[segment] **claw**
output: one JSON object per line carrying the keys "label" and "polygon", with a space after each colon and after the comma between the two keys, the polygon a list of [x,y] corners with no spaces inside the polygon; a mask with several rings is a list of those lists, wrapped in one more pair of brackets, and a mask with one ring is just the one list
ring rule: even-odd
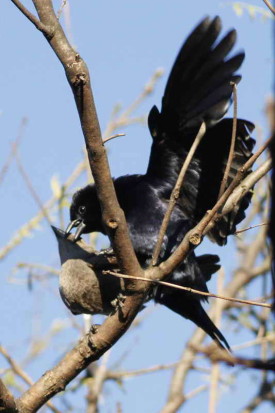
{"label": "claw", "polygon": [[123,310],[122,309],[124,305],[124,302],[126,298],[123,294],[119,293],[117,297],[116,299],[115,297],[115,299],[111,301],[111,305],[113,306],[115,311],[119,310]]}

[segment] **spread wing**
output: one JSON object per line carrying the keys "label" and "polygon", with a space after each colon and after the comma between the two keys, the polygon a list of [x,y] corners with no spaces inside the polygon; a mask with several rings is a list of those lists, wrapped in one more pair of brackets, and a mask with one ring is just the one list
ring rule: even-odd
{"label": "spread wing", "polygon": [[[220,186],[228,156],[232,131],[232,119],[222,119],[231,104],[233,87],[232,83],[238,83],[242,77],[236,74],[245,57],[243,51],[230,58],[228,56],[236,41],[236,32],[232,29],[222,40],[216,41],[222,29],[220,18],[216,17],[212,21],[206,17],[189,36],[180,51],[169,76],[162,101],[162,107],[160,113],[154,105],[149,115],[148,124],[153,140],[149,163],[146,175],[149,180],[163,182],[163,197],[168,199],[171,191],[177,179],[179,171],[202,122],[206,123],[206,133],[191,163],[183,184],[179,204],[186,217],[195,223],[203,216],[207,209],[211,209],[217,200]],[[237,173],[237,170],[250,158],[255,141],[249,136],[255,126],[250,122],[238,119],[237,126],[237,135],[234,158],[230,171],[228,185]],[[244,212],[249,203],[251,196],[248,194],[229,216],[224,217],[209,234],[211,239],[221,245],[225,243],[227,235],[235,231],[235,227],[245,217]]]}

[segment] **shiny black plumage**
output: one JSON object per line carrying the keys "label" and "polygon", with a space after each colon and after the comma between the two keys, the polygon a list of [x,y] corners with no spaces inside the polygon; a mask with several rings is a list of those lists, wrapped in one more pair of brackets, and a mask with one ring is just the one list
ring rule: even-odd
{"label": "shiny black plumage", "polygon": [[[213,207],[217,200],[221,182],[228,157],[232,131],[232,119],[223,119],[232,99],[232,82],[238,83],[241,77],[236,74],[244,58],[244,53],[240,53],[230,58],[226,57],[236,42],[236,32],[232,29],[221,41],[216,42],[221,30],[221,21],[218,16],[212,20],[205,18],[190,35],[179,52],[167,82],[160,112],[155,105],[149,113],[148,124],[153,141],[150,158],[146,175],[127,175],[113,180],[119,203],[125,214],[134,249],[141,264],[145,267],[150,261],[161,223],[168,205],[169,198],[181,167],[202,122],[206,124],[206,133],[190,165],[184,180],[179,199],[172,214],[161,249],[160,261],[169,256],[179,244],[188,230],[198,223],[207,210]],[[160,287],[155,290],[154,296],[155,300],[196,323],[221,346],[229,347],[225,339],[209,318],[201,305],[202,297],[176,290]],[[209,255],[197,258],[193,251],[168,278],[172,282],[207,292],[206,283],[214,272],[219,268],[217,256]],[[97,231],[106,232],[101,220],[101,212],[94,185],[89,185],[74,194],[70,212],[73,226],[82,225],[78,233]],[[255,125],[245,120],[238,119],[235,152],[228,179],[228,184],[232,181],[238,169],[250,158],[255,141],[249,136]],[[248,193],[234,210],[222,219],[209,234],[210,239],[220,245],[225,245],[228,236],[234,232],[237,224],[243,219],[251,197]]]}

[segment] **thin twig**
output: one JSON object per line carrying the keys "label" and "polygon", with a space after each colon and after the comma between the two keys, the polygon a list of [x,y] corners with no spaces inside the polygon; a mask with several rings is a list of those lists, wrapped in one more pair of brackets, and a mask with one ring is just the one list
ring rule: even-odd
{"label": "thin twig", "polygon": [[113,135],[104,139],[103,140],[104,145],[106,142],[115,138],[125,136],[125,133],[120,133]]}
{"label": "thin twig", "polygon": [[20,173],[24,180],[33,198],[37,204],[39,208],[43,214],[49,225],[52,225],[52,222],[48,213],[34,188],[28,175],[19,157],[18,153],[17,151],[15,156],[18,168],[20,172]]}
{"label": "thin twig", "polygon": [[32,22],[38,30],[42,32],[47,36],[52,37],[53,35],[53,29],[44,24],[33,14],[18,0],[11,0],[14,4],[28,19],[28,20]]}
{"label": "thin twig", "polygon": [[55,275],[58,276],[60,275],[60,270],[58,270],[51,266],[41,264],[22,262],[18,262],[15,267],[16,270],[20,269],[35,270],[42,271],[45,273],[50,273]]}
{"label": "thin twig", "polygon": [[20,377],[26,384],[30,385],[34,384],[32,380],[21,368],[13,359],[8,353],[6,349],[1,345],[0,346],[0,352],[4,357],[9,364],[14,373]]}
{"label": "thin twig", "polygon": [[7,159],[0,172],[0,182],[1,184],[3,180],[13,159],[15,156],[19,145],[24,133],[26,125],[27,125],[27,118],[22,118],[19,128],[19,130],[18,134],[16,138],[12,144],[11,150],[9,155]]}
{"label": "thin twig", "polygon": [[110,351],[108,351],[102,356],[101,363],[100,365],[97,365],[95,370],[93,373],[93,379],[92,383],[88,386],[88,393],[86,399],[87,397],[88,404],[87,409],[87,413],[97,413],[98,411],[98,407],[99,399],[102,393],[102,389],[105,382],[108,370],[107,369],[107,365],[110,355]]}
{"label": "thin twig", "polygon": [[[33,230],[37,228],[40,222],[45,216],[43,210],[47,210],[47,211],[51,210],[59,199],[55,195],[48,200],[48,201],[44,203],[42,210],[41,210],[26,223],[21,226],[21,227],[17,229],[15,235],[11,237],[11,238],[1,250],[0,248],[0,260],[6,257],[8,253],[9,253],[18,245],[22,242],[24,238],[30,234]],[[64,191],[67,191],[79,177],[85,169],[85,161],[81,161],[75,168],[63,185]]]}
{"label": "thin twig", "polygon": [[[210,379],[209,398],[209,406],[208,413],[215,413],[217,409],[217,405],[218,385],[220,380],[219,375],[220,377],[220,368],[218,362],[213,362],[211,369]],[[215,315],[214,313],[213,321],[219,329],[221,325],[222,311],[222,301],[216,300],[214,309]],[[225,275],[222,267],[218,274],[217,281],[217,292],[219,296],[223,293],[224,277]]]}
{"label": "thin twig", "polygon": [[236,139],[237,125],[237,106],[238,108],[237,101],[237,87],[235,83],[233,83],[233,115],[232,134],[230,148],[227,162],[223,178],[221,184],[219,192],[218,199],[222,195],[226,187],[229,174],[232,163],[234,156],[234,152]]}
{"label": "thin twig", "polygon": [[15,399],[14,398],[9,391],[2,380],[0,378],[0,411],[2,412],[13,413],[17,413],[18,411],[16,407]]}
{"label": "thin twig", "polygon": [[[272,162],[270,158],[269,158],[260,165],[256,170],[252,172],[241,182],[239,186],[235,188],[231,195],[229,196],[222,209],[220,216],[218,213],[218,217],[225,215],[232,210],[232,205],[236,205],[250,189],[254,187],[254,185],[270,171],[272,167]],[[207,229],[208,231],[208,226]]]}
{"label": "thin twig", "polygon": [[[30,386],[33,384],[33,381],[21,368],[8,353],[6,349],[1,345],[0,346],[0,352],[4,357],[9,364],[13,372],[18,376],[27,384]],[[55,413],[62,413],[49,401],[46,403],[51,410]]]}
{"label": "thin twig", "polygon": [[252,413],[256,411],[259,406],[265,402],[269,401],[274,407],[275,401],[275,397],[274,390],[275,380],[266,380],[258,387],[260,387],[258,392],[249,402],[245,408],[242,408],[241,413]]}
{"label": "thin twig", "polygon": [[205,296],[213,298],[217,298],[225,300],[249,305],[255,305],[257,306],[271,308],[271,304],[256,302],[257,301],[246,300],[229,297],[227,297],[219,295],[213,293],[205,292],[187,287],[182,286],[175,284],[170,283],[163,281],[150,279],[145,277],[133,276],[126,274],[117,273],[109,270],[105,270],[107,271],[103,271],[103,274],[108,274],[121,278],[137,280],[144,281],[151,283],[158,284],[173,288],[182,290],[196,294]]}
{"label": "thin twig", "polygon": [[[148,95],[152,93],[155,87],[157,80],[162,76],[163,72],[158,68],[153,74],[149,80],[149,82],[144,86],[142,91],[138,97],[134,99],[135,100],[118,115],[119,109],[114,108],[113,112],[109,121],[107,127],[104,132],[103,136],[106,137],[110,136],[112,132],[123,126],[128,126],[135,123],[145,123],[145,116],[137,117],[129,117],[145,99]],[[114,119],[114,114],[117,114],[117,118]]]}
{"label": "thin twig", "polygon": [[232,350],[241,350],[254,346],[261,345],[264,343],[274,343],[275,341],[275,334],[273,333],[271,333],[267,335],[262,337],[258,337],[253,340],[247,341],[240,344],[234,345],[232,346]]}
{"label": "thin twig", "polygon": [[179,409],[183,403],[198,395],[200,393],[208,389],[209,386],[207,384],[203,384],[192,390],[188,393],[184,395],[180,393],[181,394],[176,394],[172,399],[168,401],[164,408],[160,411],[162,413],[178,412]]}
{"label": "thin twig", "polygon": [[179,362],[169,363],[171,364],[162,365],[158,365],[140,369],[127,371],[128,370],[122,371],[108,371],[106,374],[106,379],[115,380],[128,377],[133,377],[141,375],[148,374],[161,371],[164,370],[169,370],[177,366]]}
{"label": "thin twig", "polygon": [[164,71],[161,69],[157,69],[153,74],[149,81],[144,87],[141,93],[140,94],[128,108],[123,112],[121,116],[122,118],[126,117],[127,118],[141,103],[144,99],[146,97],[152,93],[155,87],[155,85],[158,79],[162,76],[163,76]]}
{"label": "thin twig", "polygon": [[228,188],[225,191],[219,199],[213,209],[208,212],[206,216],[202,221],[200,225],[200,230],[202,234],[207,226],[214,217],[217,212],[220,208],[227,200],[230,195],[237,186],[241,182],[244,175],[252,166],[258,158],[267,148],[270,145],[271,139],[270,137],[259,149],[238,171],[235,177]]}
{"label": "thin twig", "polygon": [[263,0],[264,2],[272,13],[275,14],[275,9],[272,5],[268,0]]}
{"label": "thin twig", "polygon": [[248,368],[253,368],[261,370],[267,370],[274,371],[275,364],[273,359],[264,361],[260,359],[252,359],[235,356],[231,354],[224,351],[220,351],[214,352],[213,351],[212,345],[207,348],[200,346],[193,346],[194,350],[201,353],[205,355],[213,362],[224,362],[230,365],[234,364],[235,365],[239,365],[244,366]]}
{"label": "thin twig", "polygon": [[58,9],[57,15],[57,19],[59,20],[61,16],[63,10],[67,3],[67,0],[63,0],[59,10]]}
{"label": "thin twig", "polygon": [[185,401],[186,400],[189,400],[197,395],[202,392],[206,390],[209,386],[206,384],[202,385],[201,385],[196,388],[192,390],[184,396]]}
{"label": "thin twig", "polygon": [[262,226],[270,225],[269,224],[269,222],[265,223],[263,223],[251,226],[250,227],[239,230],[238,230],[233,234],[236,235],[249,230],[252,229]]}
{"label": "thin twig", "polygon": [[154,249],[150,266],[156,266],[161,249],[164,236],[168,226],[170,218],[180,193],[184,178],[188,168],[191,162],[195,152],[204,135],[206,131],[206,126],[204,121],[201,125],[199,130],[190,149],[184,162],[173,190],[171,194],[168,206],[159,231],[157,242]]}

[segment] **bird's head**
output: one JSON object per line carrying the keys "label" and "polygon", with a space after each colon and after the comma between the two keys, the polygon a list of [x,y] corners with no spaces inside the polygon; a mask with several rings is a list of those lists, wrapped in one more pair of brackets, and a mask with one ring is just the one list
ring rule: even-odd
{"label": "bird's head", "polygon": [[74,240],[77,241],[83,233],[88,233],[98,231],[104,233],[104,229],[102,223],[101,210],[95,187],[94,185],[88,185],[75,193],[73,197],[70,209],[70,217],[71,221],[66,230],[66,235],[70,234],[71,230],[76,227],[76,231],[74,236]]}

